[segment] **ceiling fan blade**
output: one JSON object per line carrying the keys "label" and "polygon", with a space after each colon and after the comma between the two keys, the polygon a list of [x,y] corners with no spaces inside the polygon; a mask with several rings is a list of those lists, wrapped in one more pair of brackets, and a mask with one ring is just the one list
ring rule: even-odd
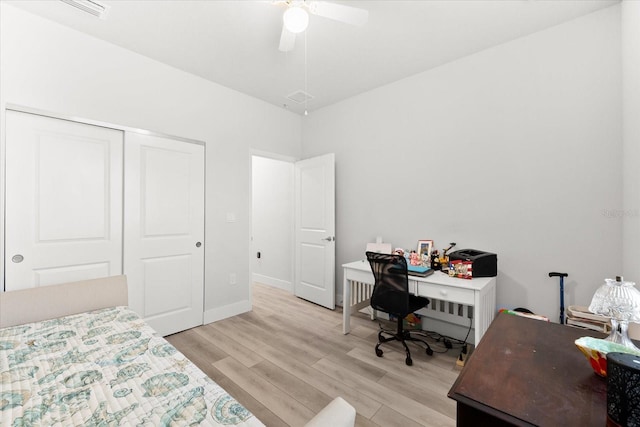
{"label": "ceiling fan blade", "polygon": [[307,6],[311,14],[353,25],[360,26],[364,25],[368,20],[368,11],[364,9],[333,3],[322,1],[307,2]]}
{"label": "ceiling fan blade", "polygon": [[296,34],[291,32],[286,29],[283,24],[282,30],[279,47],[279,51],[287,52],[293,50],[294,46],[295,46]]}

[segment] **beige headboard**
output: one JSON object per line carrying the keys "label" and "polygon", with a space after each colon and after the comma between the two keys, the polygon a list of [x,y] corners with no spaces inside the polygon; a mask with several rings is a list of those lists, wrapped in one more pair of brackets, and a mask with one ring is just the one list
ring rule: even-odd
{"label": "beige headboard", "polygon": [[115,306],[126,306],[128,302],[128,293],[126,275],[109,277],[27,289],[7,292],[0,292],[0,328],[61,317],[93,310]]}

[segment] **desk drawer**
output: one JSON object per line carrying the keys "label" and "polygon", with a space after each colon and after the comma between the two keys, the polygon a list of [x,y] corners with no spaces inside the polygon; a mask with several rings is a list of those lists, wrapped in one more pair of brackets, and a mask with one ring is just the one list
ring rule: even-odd
{"label": "desk drawer", "polygon": [[346,280],[365,283],[374,284],[375,282],[373,274],[371,270],[365,270],[345,269],[344,273]]}
{"label": "desk drawer", "polygon": [[456,287],[452,287],[428,283],[423,283],[417,282],[418,290],[417,294],[421,296],[468,305],[474,305],[474,289],[465,289]]}

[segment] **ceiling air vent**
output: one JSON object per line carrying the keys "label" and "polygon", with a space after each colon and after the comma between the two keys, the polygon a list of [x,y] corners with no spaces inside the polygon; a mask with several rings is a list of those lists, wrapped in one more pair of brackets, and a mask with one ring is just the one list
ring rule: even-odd
{"label": "ceiling air vent", "polygon": [[302,104],[314,98],[313,96],[302,90],[298,90],[298,91],[292,93],[287,96],[287,98],[299,104]]}
{"label": "ceiling air vent", "polygon": [[105,5],[93,0],[59,0],[65,3],[75,7],[85,12],[97,17],[101,19],[105,19],[108,11],[109,6]]}

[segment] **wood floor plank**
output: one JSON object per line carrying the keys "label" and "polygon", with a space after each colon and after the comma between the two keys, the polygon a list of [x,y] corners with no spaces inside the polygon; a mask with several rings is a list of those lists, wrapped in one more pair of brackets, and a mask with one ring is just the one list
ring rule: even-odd
{"label": "wood floor plank", "polygon": [[294,357],[304,359],[310,362],[318,360],[320,356],[316,355],[316,348],[308,346],[306,349],[298,347],[298,343],[290,341],[282,333],[274,333],[269,325],[265,325],[264,319],[252,322],[248,321],[240,315],[233,318],[233,322],[228,322],[229,318],[220,322],[218,331],[225,334],[230,338],[235,340],[239,343],[251,347],[255,351],[256,347],[267,346],[274,346],[285,349]]}
{"label": "wood floor plank", "polygon": [[[184,355],[197,364],[195,365],[210,363],[223,359],[229,356],[229,355],[212,344],[203,340],[197,340],[191,337],[192,345],[181,347],[180,349]],[[191,336],[196,337],[197,333]]]}
{"label": "wood floor plank", "polygon": [[[361,325],[357,325],[357,326],[351,328],[350,334],[354,334],[353,335],[364,339],[368,339],[372,337],[377,335],[377,331],[373,330],[369,327],[366,327]],[[342,322],[339,327],[342,328]]]}
{"label": "wood floor plank", "polygon": [[347,369],[337,365],[326,359],[322,359],[312,366],[318,369],[337,380],[343,382],[347,382],[354,385],[357,390],[370,398],[383,400],[385,406],[395,410],[400,413],[417,422],[427,425],[450,426],[455,426],[455,420],[442,414],[434,409],[423,405],[408,397],[392,392],[387,391],[376,382],[353,373]]}
{"label": "wood floor plank", "polygon": [[298,325],[307,327],[307,329],[329,329],[342,325],[341,316],[336,316],[337,310],[329,310],[323,307],[308,302],[299,298],[294,297],[280,289],[276,289],[273,295],[261,300],[262,308],[267,308],[272,310],[272,315],[286,315],[295,320]]}
{"label": "wood floor plank", "polygon": [[333,398],[340,396],[356,408],[356,411],[369,419],[382,405],[379,400],[373,399],[363,394],[358,390],[341,382],[337,382],[333,378],[318,370],[308,365],[293,358],[288,358],[284,353],[274,348],[266,347],[261,350],[261,355],[268,360]]}
{"label": "wood floor plank", "polygon": [[[195,332],[202,336],[202,337],[216,346],[242,363],[249,368],[262,361],[263,359],[248,347],[232,339],[226,335],[220,332],[219,328],[223,326],[217,326],[214,324],[205,325],[201,328],[197,328]],[[246,344],[255,346],[255,343],[244,343]]]}
{"label": "wood floor plank", "polygon": [[[311,344],[314,351],[320,351],[319,356],[323,356],[333,352],[338,353],[346,353],[354,348],[354,343],[353,336],[348,339],[338,336],[332,335],[330,331],[332,328],[324,329],[320,327],[307,326],[305,323],[298,322],[287,329],[287,338],[301,342]],[[288,315],[278,314],[264,320],[264,324],[274,330],[291,321]]]}
{"label": "wood floor plank", "polygon": [[272,327],[264,322],[258,323],[250,322],[238,316],[234,326],[250,334],[255,334],[255,340],[267,345],[281,349],[286,352],[292,357],[303,361],[308,364],[312,364],[323,356],[327,354],[330,349],[324,348],[317,342],[309,342],[309,340],[291,339],[291,332],[287,331],[284,333],[274,333]]}
{"label": "wood floor plank", "polygon": [[331,397],[272,363],[264,360],[250,369],[268,380],[290,396],[316,413],[332,401]]}
{"label": "wood floor plank", "polygon": [[254,349],[256,346],[260,346],[264,344],[261,337],[262,333],[259,331],[252,328],[248,328],[239,327],[236,318],[238,317],[232,317],[233,321],[226,319],[205,326],[213,328],[240,344]]}
{"label": "wood floor plank", "polygon": [[374,347],[377,342],[378,322],[359,312],[351,316],[352,334],[342,335],[342,313],[340,307],[332,311],[300,299],[283,290],[257,284],[253,288],[254,311],[169,336],[168,340],[257,417],[269,427],[301,426],[333,398],[341,396],[357,409],[356,427],[376,427],[453,426],[455,422],[455,402],[445,396],[461,370],[455,364],[457,353],[452,351],[430,357],[417,347],[412,347],[413,367],[405,366],[403,347],[384,347],[384,358],[375,357]]}
{"label": "wood floor plank", "polygon": [[207,368],[207,375],[223,388],[264,424],[269,427],[285,427],[289,425],[256,399],[240,386],[234,382],[212,365]]}
{"label": "wood floor plank", "polygon": [[371,421],[381,426],[390,427],[421,427],[423,424],[416,423],[416,422],[395,411],[387,406],[383,406],[374,416]]}
{"label": "wood floor plank", "polygon": [[215,362],[214,365],[217,368],[230,379],[241,387],[254,398],[267,407],[275,414],[284,421],[290,425],[295,426],[302,426],[315,415],[315,413],[294,399],[264,378],[253,374],[251,370],[229,356],[228,358]]}
{"label": "wood floor plank", "polygon": [[197,339],[194,339],[194,328],[187,330],[178,333],[163,337],[173,345],[178,348],[179,347],[187,347],[193,345],[197,342]]}
{"label": "wood floor plank", "polygon": [[455,419],[456,411],[456,402],[446,396],[450,387],[445,388],[437,387],[427,381],[416,384],[418,381],[409,382],[397,375],[388,372],[384,377],[377,381],[382,388],[391,392],[406,396],[425,406],[430,406],[435,410],[452,419]]}
{"label": "wood floor plank", "polygon": [[[200,355],[196,349],[200,346],[195,344],[206,345],[203,343],[199,342],[196,335],[189,335],[189,347],[182,345],[180,350],[187,357],[206,374],[246,408],[266,425],[270,427],[283,427],[289,425],[278,417],[264,405],[259,402],[255,399],[241,387],[232,381],[213,365],[212,361]],[[174,340],[179,343],[184,345],[185,340]]]}
{"label": "wood floor plank", "polygon": [[340,353],[333,353],[326,356],[325,358],[340,366],[346,368],[359,375],[374,381],[380,380],[387,372],[386,370],[364,361],[352,357],[348,354]]}
{"label": "wood floor plank", "polygon": [[390,351],[388,350],[384,352],[383,357],[377,357],[373,350],[367,351],[357,348],[347,353],[350,357],[372,365],[388,372],[392,372],[410,383],[427,383],[433,386],[449,389],[457,377],[457,372],[453,372],[448,370],[443,370],[437,366],[434,366],[433,361],[440,357],[437,355],[432,356],[427,359],[420,359],[413,355],[413,366],[406,366],[404,352]]}
{"label": "wood floor plank", "polygon": [[355,427],[387,427],[383,425],[380,425],[371,420],[367,418],[366,418],[360,414],[357,414],[356,417],[355,423]]}

